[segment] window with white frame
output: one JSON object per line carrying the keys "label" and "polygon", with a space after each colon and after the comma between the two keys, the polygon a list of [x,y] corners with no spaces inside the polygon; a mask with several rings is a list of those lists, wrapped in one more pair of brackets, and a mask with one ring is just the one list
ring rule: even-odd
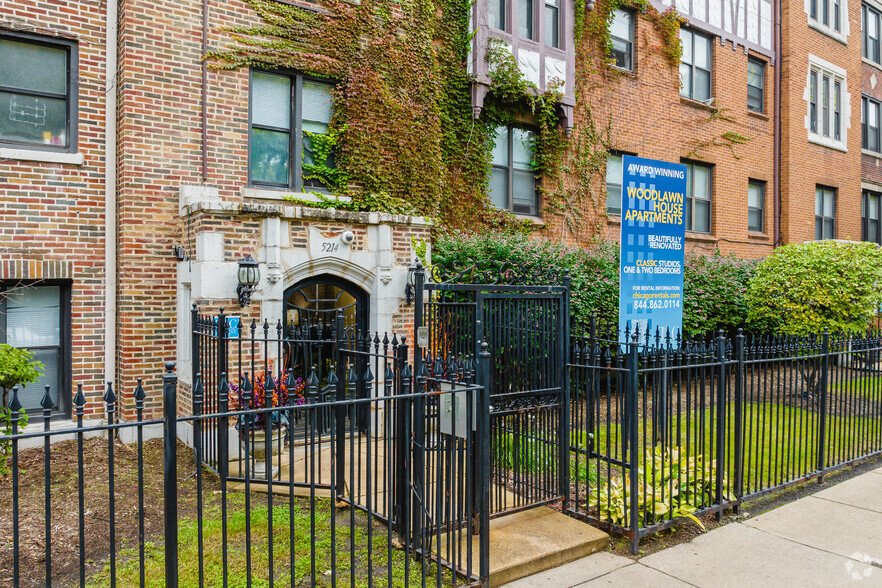
{"label": "window with white frame", "polygon": [[536,134],[532,131],[515,126],[502,126],[498,128],[492,155],[492,167],[489,188],[491,201],[498,208],[519,214],[538,215],[538,208],[537,176],[534,170],[533,161],[535,153]]}
{"label": "window with white frame", "polygon": [[812,63],[812,60],[821,61],[811,56],[806,95],[808,104],[807,127],[810,141],[841,150],[846,150],[846,140],[845,131],[848,121],[848,97],[844,70],[827,63]]}
{"label": "window with white frame", "polygon": [[748,185],[748,230],[755,232],[764,232],[764,208],[765,182],[750,179]]}
{"label": "window with white frame", "polygon": [[880,144],[880,102],[863,95],[861,103],[862,148],[862,149],[878,153],[882,152],[882,144]]}
{"label": "window with white frame", "polygon": [[815,239],[820,240],[835,239],[836,198],[836,189],[822,186],[816,186],[816,216]]}
{"label": "window with white frame", "polygon": [[687,168],[686,180],[687,184],[685,207],[685,231],[700,233],[711,233],[712,176],[712,166],[689,162],[683,162]]}
{"label": "window with white frame", "polygon": [[882,245],[882,205],[882,193],[866,190],[864,190],[862,200],[862,241],[868,241]]}
{"label": "window with white frame", "polygon": [[490,28],[503,31],[508,31],[508,13],[507,0],[488,0],[488,23]]}
{"label": "window with white frame", "polygon": [[807,0],[808,4],[808,11],[809,23],[812,27],[820,30],[835,37],[839,37],[844,35],[844,24],[847,20],[846,5],[848,4],[842,0]]}
{"label": "window with white frame", "polygon": [[693,30],[681,28],[680,35],[683,51],[679,68],[681,88],[680,95],[687,98],[699,101],[705,101],[711,98],[712,47],[711,38]]}
{"label": "window with white frame", "polygon": [[613,215],[621,215],[622,209],[622,191],[623,169],[623,158],[621,154],[614,153],[610,153],[607,158],[606,179],[607,196],[606,209],[608,214]]}
{"label": "window with white frame", "polygon": [[612,22],[610,26],[610,32],[611,52],[609,57],[615,61],[615,66],[626,70],[633,71],[634,67],[634,21],[632,12],[618,9],[614,13]]}
{"label": "window with white frame", "polygon": [[882,64],[882,55],[880,55],[880,29],[882,14],[879,10],[864,3],[862,7],[862,56],[865,58],[878,64]]}

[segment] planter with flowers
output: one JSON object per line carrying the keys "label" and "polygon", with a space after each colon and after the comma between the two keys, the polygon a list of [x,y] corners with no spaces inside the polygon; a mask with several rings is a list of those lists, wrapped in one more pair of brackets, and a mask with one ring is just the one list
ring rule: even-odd
{"label": "planter with flowers", "polygon": [[[247,453],[250,462],[254,464],[252,472],[252,478],[263,478],[267,476],[266,464],[274,462],[272,457],[281,453],[284,437],[284,431],[289,424],[284,410],[269,412],[239,414],[235,427],[238,431],[243,454]],[[232,408],[241,411],[257,410],[269,407],[281,407],[290,404],[296,405],[304,403],[305,382],[300,378],[294,378],[290,371],[286,378],[276,377],[263,373],[256,374],[252,384],[246,371],[243,378],[238,384],[230,384]],[[275,465],[272,469],[273,478],[277,475],[279,468]],[[268,447],[271,453],[268,461],[266,452]],[[267,441],[267,432],[271,433],[269,443]]]}

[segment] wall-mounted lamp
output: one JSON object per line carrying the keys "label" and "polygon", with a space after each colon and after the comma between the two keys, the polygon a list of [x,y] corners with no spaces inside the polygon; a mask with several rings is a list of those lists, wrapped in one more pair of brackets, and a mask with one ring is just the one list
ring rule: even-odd
{"label": "wall-mounted lamp", "polygon": [[238,261],[238,280],[237,293],[240,306],[244,307],[250,304],[251,300],[251,294],[255,291],[260,279],[259,263],[249,255]]}
{"label": "wall-mounted lamp", "polygon": [[405,290],[406,305],[409,306],[413,304],[415,297],[415,272],[417,268],[416,262],[408,268],[407,280]]}

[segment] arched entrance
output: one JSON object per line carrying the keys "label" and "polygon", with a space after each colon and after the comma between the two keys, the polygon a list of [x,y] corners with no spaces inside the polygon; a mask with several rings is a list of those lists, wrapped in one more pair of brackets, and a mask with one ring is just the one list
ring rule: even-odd
{"label": "arched entrance", "polygon": [[[354,336],[364,336],[369,326],[369,296],[361,288],[339,277],[328,274],[322,274],[301,281],[286,289],[283,304],[286,335],[288,342],[284,368],[293,368],[295,377],[308,378],[311,367],[315,365],[320,384],[324,385],[334,359],[333,355],[334,343],[338,338],[349,340]],[[335,319],[340,310],[343,314],[343,333],[336,333]],[[339,371],[344,366],[337,366]]]}
{"label": "arched entrance", "polygon": [[343,310],[344,320],[345,336],[349,335],[353,330],[362,334],[368,331],[369,305],[369,296],[361,288],[339,277],[327,274],[323,274],[303,280],[288,288],[284,294],[284,324],[294,332],[311,339],[323,339],[330,338],[338,310]]}

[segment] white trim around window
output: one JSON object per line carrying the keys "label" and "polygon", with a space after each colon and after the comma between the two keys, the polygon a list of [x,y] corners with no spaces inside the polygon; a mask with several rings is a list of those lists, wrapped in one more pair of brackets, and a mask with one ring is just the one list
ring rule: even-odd
{"label": "white trim around window", "polygon": [[851,117],[850,94],[847,87],[846,70],[816,56],[809,54],[808,58],[809,64],[803,98],[806,103],[806,115],[804,120],[809,142],[821,145],[847,153],[847,135]]}
{"label": "white trim around window", "polygon": [[850,31],[848,15],[848,0],[804,0],[804,9],[807,19],[808,26],[845,44]]}

